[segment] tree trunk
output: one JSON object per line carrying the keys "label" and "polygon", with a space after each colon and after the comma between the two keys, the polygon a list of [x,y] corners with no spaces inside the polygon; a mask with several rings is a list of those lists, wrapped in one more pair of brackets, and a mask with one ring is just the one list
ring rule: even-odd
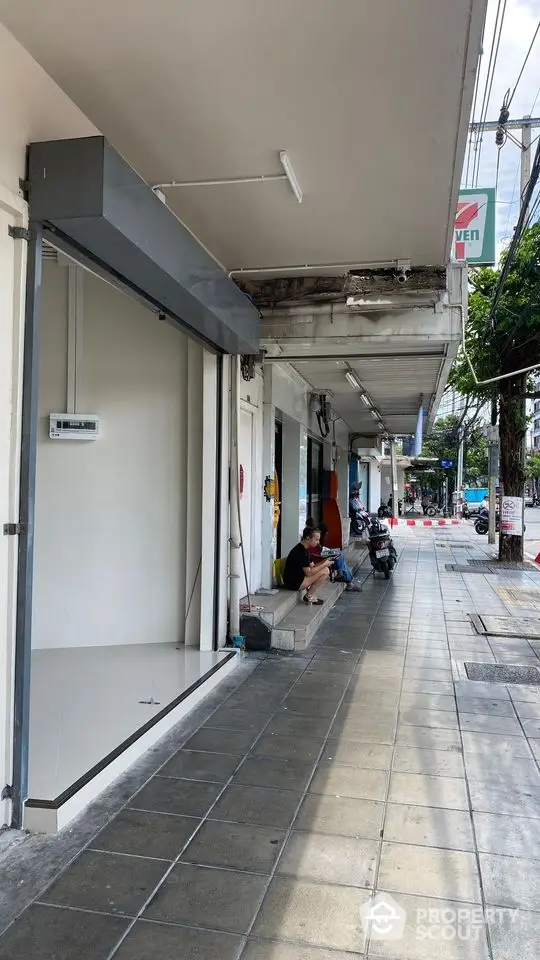
{"label": "tree trunk", "polygon": [[[500,399],[499,422],[501,479],[504,495],[511,497],[523,497],[525,480],[523,449],[526,432],[525,404],[523,398],[526,386],[526,376],[520,376],[512,379],[500,381]],[[501,531],[499,541],[499,559],[503,561],[518,562],[523,560],[523,537],[505,534]]]}

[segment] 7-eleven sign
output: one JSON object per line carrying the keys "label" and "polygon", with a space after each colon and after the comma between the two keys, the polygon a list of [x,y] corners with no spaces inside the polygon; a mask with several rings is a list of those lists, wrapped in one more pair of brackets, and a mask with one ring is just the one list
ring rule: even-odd
{"label": "7-eleven sign", "polygon": [[454,258],[458,260],[466,260],[470,263],[487,265],[495,263],[495,191],[492,187],[483,189],[467,189],[460,191],[456,215],[454,233]]}

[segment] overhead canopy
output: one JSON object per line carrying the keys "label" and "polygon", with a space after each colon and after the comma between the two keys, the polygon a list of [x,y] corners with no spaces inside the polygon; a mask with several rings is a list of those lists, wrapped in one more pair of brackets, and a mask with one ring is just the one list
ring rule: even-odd
{"label": "overhead canopy", "polygon": [[259,345],[259,313],[223,270],[138,175],[103,137],[81,138],[30,144],[28,169],[31,218],[45,224],[54,234],[59,245],[71,244],[144,296],[160,310],[211,346],[228,353],[256,353]]}
{"label": "overhead canopy", "polygon": [[0,0],[0,19],[148,183],[282,175],[279,152],[286,149],[304,195],[300,205],[286,180],[165,189],[168,204],[228,269],[409,259],[413,265],[447,264],[485,10],[486,0],[200,0],[153,0],[152,4],[117,0],[102,6],[80,0]]}

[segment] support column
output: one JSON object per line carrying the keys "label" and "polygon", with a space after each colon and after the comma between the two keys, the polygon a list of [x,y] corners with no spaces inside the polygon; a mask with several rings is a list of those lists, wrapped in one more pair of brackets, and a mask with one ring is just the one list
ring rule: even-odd
{"label": "support column", "polygon": [[215,591],[218,587],[219,571],[217,560],[216,521],[217,497],[221,494],[218,486],[216,490],[217,473],[216,466],[218,450],[217,437],[217,368],[218,360],[215,354],[203,349],[202,366],[202,407],[204,411],[202,430],[202,490],[201,535],[200,608],[200,650],[212,650],[214,641]]}
{"label": "support column", "polygon": [[188,340],[187,387],[187,455],[185,467],[187,481],[186,504],[186,528],[185,641],[186,646],[198,647],[200,641],[201,619],[201,576],[202,562],[201,515],[205,506],[202,495],[203,445],[203,394],[202,390],[203,370],[203,348],[192,340]]}
{"label": "support column", "polygon": [[382,494],[381,491],[381,468],[377,462],[372,461],[369,465],[370,474],[369,489],[369,500],[368,509],[370,513],[376,514],[381,503]]}
{"label": "support column", "polygon": [[[273,482],[275,469],[275,406],[273,402],[273,365],[267,364],[263,368],[263,478],[269,478]],[[277,540],[273,522],[274,518],[274,499],[267,502],[262,492],[263,499],[262,520],[262,557],[261,584],[263,588],[271,588],[273,583],[273,562],[276,558]]]}
{"label": "support column", "polygon": [[282,541],[282,556],[286,555],[298,541],[307,518],[307,435],[305,427],[297,421],[284,416],[283,420],[282,449],[283,453],[281,505]]}

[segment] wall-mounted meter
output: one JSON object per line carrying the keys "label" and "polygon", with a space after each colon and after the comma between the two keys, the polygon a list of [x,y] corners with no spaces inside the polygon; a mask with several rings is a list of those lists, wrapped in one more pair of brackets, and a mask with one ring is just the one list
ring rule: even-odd
{"label": "wall-mounted meter", "polygon": [[49,436],[51,439],[68,440],[79,440],[88,441],[97,439],[99,435],[99,417],[92,415],[64,414],[51,414],[49,420]]}

